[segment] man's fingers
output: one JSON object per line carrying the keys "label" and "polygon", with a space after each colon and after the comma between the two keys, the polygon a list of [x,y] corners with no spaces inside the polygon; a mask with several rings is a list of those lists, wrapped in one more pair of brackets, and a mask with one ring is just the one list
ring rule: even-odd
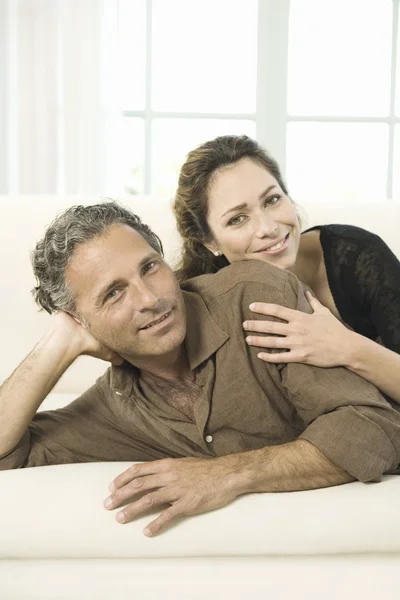
{"label": "man's fingers", "polygon": [[135,502],[129,504],[116,514],[116,520],[121,523],[126,523],[131,521],[140,516],[141,514],[165,504],[170,504],[172,500],[171,493],[164,490],[159,490],[145,494],[142,498],[141,498]]}
{"label": "man's fingers", "polygon": [[243,328],[247,331],[280,335],[287,335],[288,331],[288,324],[284,323],[262,320],[252,321],[254,320],[248,320],[243,323]]}
{"label": "man's fingers", "polygon": [[136,463],[130,466],[127,470],[123,472],[119,475],[109,484],[108,488],[110,492],[114,492],[115,490],[120,488],[130,483],[133,479],[147,475],[154,474],[161,470],[161,465],[159,464],[163,461],[151,461],[143,463]]}
{"label": "man's fingers", "polygon": [[154,490],[162,486],[162,482],[159,475],[150,475],[136,478],[126,484],[126,485],[116,489],[104,502],[105,508],[111,510],[120,506],[128,500],[133,499],[134,496],[143,492],[147,492],[151,490]]}
{"label": "man's fingers", "polygon": [[170,506],[163,511],[158,518],[157,518],[144,528],[143,532],[146,536],[150,537],[156,534],[164,527],[170,523],[176,518],[180,515],[175,506]]}
{"label": "man's fingers", "polygon": [[249,305],[251,311],[256,313],[261,314],[268,316],[272,316],[288,321],[296,315],[298,311],[280,305],[260,302],[256,302]]}

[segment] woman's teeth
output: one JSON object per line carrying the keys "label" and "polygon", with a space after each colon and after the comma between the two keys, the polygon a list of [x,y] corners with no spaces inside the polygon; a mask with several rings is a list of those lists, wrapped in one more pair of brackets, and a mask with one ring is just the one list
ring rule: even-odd
{"label": "woman's teeth", "polygon": [[286,236],[285,238],[273,246],[268,249],[268,251],[272,251],[278,249],[282,247],[286,240]]}

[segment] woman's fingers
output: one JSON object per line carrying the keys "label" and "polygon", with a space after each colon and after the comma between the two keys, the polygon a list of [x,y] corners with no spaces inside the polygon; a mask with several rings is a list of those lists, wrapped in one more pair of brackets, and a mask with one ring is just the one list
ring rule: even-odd
{"label": "woman's fingers", "polygon": [[265,333],[277,335],[287,335],[288,331],[288,324],[264,320],[258,320],[256,321],[245,321],[243,324],[243,328],[247,331],[255,332],[260,333]]}
{"label": "woman's fingers", "polygon": [[249,307],[251,311],[263,315],[276,317],[283,320],[288,321],[295,317],[299,312],[293,309],[288,308],[280,305],[268,303],[259,302],[255,302],[251,304],[250,303]]}
{"label": "woman's fingers", "polygon": [[315,296],[313,296],[311,292],[307,290],[306,293],[306,297],[310,305],[314,312],[320,312],[320,313],[330,311],[322,304],[319,301]]}

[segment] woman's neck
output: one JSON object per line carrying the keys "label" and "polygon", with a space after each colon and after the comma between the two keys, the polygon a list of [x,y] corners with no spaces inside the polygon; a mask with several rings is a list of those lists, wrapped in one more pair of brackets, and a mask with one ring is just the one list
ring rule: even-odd
{"label": "woman's neck", "polygon": [[301,235],[298,252],[295,264],[290,270],[304,283],[308,285],[312,288],[318,284],[321,276],[321,264],[323,260],[323,253],[320,241],[320,234],[319,230],[313,230]]}

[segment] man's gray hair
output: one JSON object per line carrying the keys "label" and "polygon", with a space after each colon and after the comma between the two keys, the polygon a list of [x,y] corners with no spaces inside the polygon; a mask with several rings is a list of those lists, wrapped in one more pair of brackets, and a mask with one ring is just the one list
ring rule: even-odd
{"label": "man's gray hair", "polygon": [[76,248],[104,234],[110,227],[120,224],[127,225],[140,234],[154,250],[163,256],[163,247],[160,239],[137,215],[114,201],[109,201],[89,206],[78,205],[70,208],[58,215],[54,221],[49,225],[43,237],[37,244],[30,256],[37,285],[32,291],[36,303],[50,314],[61,309],[76,316],[75,296],[65,280],[65,270],[69,263]]}

